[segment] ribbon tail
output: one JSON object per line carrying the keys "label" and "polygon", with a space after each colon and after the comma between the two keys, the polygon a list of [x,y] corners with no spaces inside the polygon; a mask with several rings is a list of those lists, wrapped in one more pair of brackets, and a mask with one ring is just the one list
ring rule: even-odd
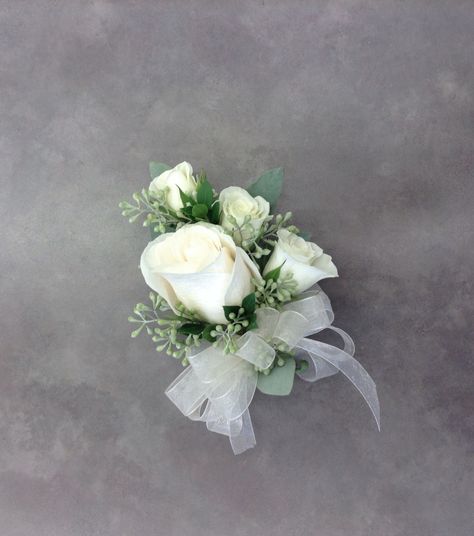
{"label": "ribbon tail", "polygon": [[238,431],[234,431],[232,425],[230,428],[230,432],[229,437],[232,449],[235,455],[237,455],[255,446],[256,442],[252,422],[248,408],[238,419],[241,425],[238,429]]}
{"label": "ribbon tail", "polygon": [[232,420],[227,420],[219,414],[214,416],[211,403],[211,409],[207,416],[201,420],[206,420],[208,430],[217,433],[228,436],[232,449],[235,455],[240,454],[256,445],[256,441],[249,411],[247,408],[242,415]]}
{"label": "ribbon tail", "polygon": [[[318,361],[321,360],[331,365],[344,374],[362,395],[369,407],[375,419],[377,426],[380,432],[380,407],[375,384],[373,380],[363,366],[347,352],[336,347],[322,342],[304,338],[298,344],[296,348],[306,351],[310,356],[316,368],[318,367]],[[345,340],[345,346],[349,343],[349,350],[351,350],[349,341]],[[338,327],[334,330],[339,333]],[[351,341],[350,337],[346,334]]]}

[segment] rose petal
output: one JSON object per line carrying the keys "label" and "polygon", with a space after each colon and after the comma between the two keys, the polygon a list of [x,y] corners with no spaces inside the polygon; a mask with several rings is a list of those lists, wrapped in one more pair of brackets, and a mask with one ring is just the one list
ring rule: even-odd
{"label": "rose petal", "polygon": [[150,264],[149,256],[154,245],[166,239],[172,233],[165,233],[148,243],[141,256],[140,261],[140,268],[146,283],[151,288],[166,300],[170,306],[174,309],[177,301],[176,295],[169,283],[162,277],[162,275],[153,270]]}
{"label": "rose petal", "polygon": [[164,279],[172,286],[178,300],[185,305],[185,307],[199,315],[199,317],[211,323],[218,323],[223,324],[227,323],[223,309],[225,294],[230,282],[231,278],[230,274],[202,273],[195,274],[162,274]]}
{"label": "rose petal", "polygon": [[224,305],[241,305],[243,298],[249,294],[254,290],[254,286],[251,281],[251,277],[260,278],[260,275],[257,268],[243,249],[236,247],[236,257],[230,283],[225,298]]}

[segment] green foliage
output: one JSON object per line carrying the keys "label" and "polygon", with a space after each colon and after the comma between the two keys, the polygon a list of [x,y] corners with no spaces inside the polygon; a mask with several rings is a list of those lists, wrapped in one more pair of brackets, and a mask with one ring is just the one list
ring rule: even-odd
{"label": "green foliage", "polygon": [[[165,232],[174,231],[185,224],[200,221],[207,221],[215,224],[219,224],[220,208],[216,194],[207,179],[205,173],[201,172],[198,178],[196,199],[179,189],[183,208],[177,212],[169,208],[166,198],[166,191],[152,191],[145,189],[133,194],[133,204],[125,201],[119,204],[123,214],[132,223],[143,217],[143,225],[150,228],[152,239]],[[169,169],[168,165],[157,162],[149,162],[150,175],[152,179]]]}
{"label": "green foliage", "polygon": [[[250,238],[243,240],[241,244],[260,269],[262,269],[266,263],[265,257],[270,255],[276,243],[278,238],[277,234],[280,229],[284,229],[294,233],[298,233],[299,229],[290,223],[292,215],[291,211],[284,214],[280,214],[268,216],[263,223],[259,231],[255,234],[250,234]],[[241,225],[236,224],[233,232],[233,236],[248,236],[253,228],[249,217],[248,221],[245,220]]]}
{"label": "green foliage", "polygon": [[179,315],[172,312],[165,300],[151,291],[149,295],[151,306],[141,303],[137,304],[134,309],[134,315],[127,319],[132,323],[139,324],[137,328],[132,332],[131,337],[137,337],[144,329],[152,338],[153,342],[157,344],[156,351],[164,351],[169,355],[182,360],[183,365],[187,364],[186,354],[192,347],[199,346],[200,334],[205,326],[192,312],[188,311],[181,305],[177,305]]}
{"label": "green foliage", "polygon": [[284,261],[281,265],[274,269],[270,271],[265,275],[264,276],[264,280],[267,281],[272,281],[277,282],[280,276],[281,270],[283,266],[286,261]]}
{"label": "green foliage", "polygon": [[149,163],[149,170],[150,178],[153,179],[160,175],[165,171],[172,169],[168,165],[161,163],[153,161],[152,161],[150,162]]}
{"label": "green foliage", "polygon": [[209,342],[214,343],[216,340],[216,336],[211,334],[216,331],[216,327],[218,327],[214,324],[207,324],[203,331],[201,335],[203,339]]}
{"label": "green foliage", "polygon": [[219,223],[219,204],[216,198],[213,188],[207,180],[205,173],[201,172],[198,178],[198,181],[195,199],[184,192],[180,189],[180,195],[183,206],[181,212],[190,222],[205,221],[212,223]]}
{"label": "green foliage", "polygon": [[133,198],[134,204],[124,201],[118,204],[122,211],[122,215],[129,218],[129,223],[134,223],[140,218],[144,218],[143,226],[150,227],[153,237],[170,230],[174,230],[185,223],[191,220],[183,215],[179,215],[167,207],[164,192],[151,192],[143,188],[142,191],[133,194]]}
{"label": "green foliage", "polygon": [[[290,271],[282,275],[280,271],[278,272],[276,281],[272,278],[275,277],[271,273],[276,271],[274,270],[268,273],[264,281],[258,280],[253,280],[256,288],[255,292],[257,307],[264,307],[264,306],[276,308],[278,309],[282,304],[291,300],[297,289],[297,283]],[[281,270],[281,266],[276,269],[277,270]]]}
{"label": "green foliage", "polygon": [[227,306],[225,305],[223,306],[225,318],[229,321],[231,321],[236,318],[239,312],[240,306]]}
{"label": "green foliage", "polygon": [[251,293],[244,298],[242,306],[225,306],[224,311],[229,324],[209,324],[203,321],[193,312],[186,309],[183,305],[178,303],[175,308],[178,313],[172,312],[164,299],[152,292],[150,294],[151,306],[141,303],[136,305],[134,309],[134,316],[129,316],[129,321],[140,325],[132,332],[132,337],[137,337],[144,329],[152,338],[153,342],[157,343],[156,351],[165,351],[169,355],[182,360],[183,364],[187,364],[186,354],[191,348],[200,344],[200,340],[205,340],[220,348],[226,353],[234,353],[237,349],[237,337],[249,330],[257,328],[255,311],[256,307],[256,300],[255,293]]}
{"label": "green foliage", "polygon": [[214,346],[219,347],[226,353],[233,353],[237,350],[236,337],[241,335],[247,331],[257,328],[256,313],[255,314],[256,304],[256,300],[255,293],[252,293],[243,298],[242,305],[223,306],[224,314],[228,324],[209,326],[203,331],[202,336],[205,340],[212,342]]}
{"label": "green foliage", "polygon": [[256,300],[255,293],[253,292],[245,297],[242,302],[242,307],[244,308],[245,312],[247,315],[251,315],[255,312],[256,304]]}
{"label": "green foliage", "polygon": [[202,173],[199,181],[197,189],[197,198],[196,196],[197,203],[202,204],[209,208],[213,205],[214,197],[213,188],[207,180],[206,176]]}
{"label": "green foliage", "polygon": [[261,176],[251,185],[246,189],[253,197],[260,196],[267,200],[273,208],[277,202],[282,190],[283,178],[283,168],[275,168],[266,172]]}
{"label": "green foliage", "polygon": [[198,220],[205,220],[207,217],[208,211],[208,207],[204,204],[198,203],[198,204],[193,205],[191,215]]}
{"label": "green foliage", "polygon": [[210,223],[215,224],[219,224],[220,222],[220,205],[219,201],[214,201],[211,208],[209,215],[209,219]]}
{"label": "green foliage", "polygon": [[177,330],[178,333],[189,335],[198,335],[202,333],[205,328],[206,327],[204,323],[188,323],[181,325]]}
{"label": "green foliage", "polygon": [[183,207],[191,207],[193,206],[195,202],[193,198],[181,190],[178,185],[178,187],[179,191],[181,200],[183,204]]}

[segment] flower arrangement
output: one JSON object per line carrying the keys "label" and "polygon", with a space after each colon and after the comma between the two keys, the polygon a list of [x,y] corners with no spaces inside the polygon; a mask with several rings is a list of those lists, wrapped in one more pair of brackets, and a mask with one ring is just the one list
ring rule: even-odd
{"label": "flower arrangement", "polygon": [[[341,372],[354,384],[369,405],[379,427],[379,405],[374,381],[354,357],[354,343],[347,333],[331,325],[334,317],[329,299],[317,284],[320,280],[339,276],[332,258],[291,223],[292,213],[274,214],[274,208],[282,189],[283,171],[279,168],[268,171],[246,189],[231,185],[218,193],[210,184],[204,172],[195,175],[190,164],[184,161],[173,168],[157,162],[150,162],[151,182],[147,189],[133,195],[133,203],[121,202],[122,214],[132,222],[139,220],[151,230],[152,238],[141,255],[140,268],[146,283],[152,290],[149,304],[138,303],[128,320],[136,325],[132,337],[146,331],[158,350],[180,360],[185,369],[165,391],[169,398],[189,419],[204,421],[209,430],[227,435],[236,454],[256,445],[249,409],[256,388],[267,395],[287,395],[291,392],[295,375],[306,381],[314,381]],[[342,336],[343,349],[307,337],[328,328]]]}

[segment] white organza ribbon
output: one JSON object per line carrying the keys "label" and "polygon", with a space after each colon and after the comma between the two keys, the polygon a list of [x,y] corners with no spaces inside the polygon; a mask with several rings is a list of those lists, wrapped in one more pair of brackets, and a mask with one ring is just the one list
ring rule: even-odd
{"label": "white organza ribbon", "polygon": [[[309,365],[306,370],[296,372],[301,379],[312,382],[342,372],[360,392],[366,401],[380,430],[380,410],[375,384],[367,372],[353,356],[355,349],[352,339],[343,330],[331,326],[334,317],[329,298],[317,285],[315,290],[304,294],[296,301],[287,303],[280,312],[272,308],[261,308],[257,310],[257,329],[246,333],[237,340],[239,348],[235,354],[225,354],[220,350],[211,346],[188,357],[190,365],[174,380],[165,393],[184,415],[193,420],[205,421],[208,429],[228,436],[234,453],[238,454],[256,445],[252,423],[248,409],[256,389],[258,374],[255,368],[265,370],[271,365],[275,357],[275,351],[270,343],[277,344],[282,342],[295,351],[296,361],[305,360]],[[340,335],[344,344],[343,349],[318,341],[305,338],[327,328],[331,329]]]}

